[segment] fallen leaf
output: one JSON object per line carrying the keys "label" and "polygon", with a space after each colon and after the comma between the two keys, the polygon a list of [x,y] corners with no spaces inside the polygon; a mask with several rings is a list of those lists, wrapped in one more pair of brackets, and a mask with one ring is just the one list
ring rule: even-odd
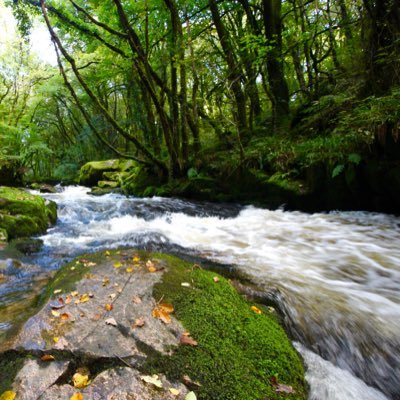
{"label": "fallen leaf", "polygon": [[65,304],[70,304],[72,300],[72,297],[69,295],[68,295],[65,300]]}
{"label": "fallen leaf", "polygon": [[74,266],[69,269],[72,271],[73,271],[77,268]]}
{"label": "fallen leaf", "polygon": [[67,313],[63,313],[62,315],[61,313],[60,319],[64,321],[66,321],[70,319],[70,315]]}
{"label": "fallen leaf", "polygon": [[108,296],[113,300],[115,299],[116,295],[117,294],[113,293]]}
{"label": "fallen leaf", "polygon": [[163,386],[163,385],[160,379],[159,381],[158,375],[155,375],[151,376],[140,376],[141,379],[147,383],[149,383],[159,388],[162,388]]}
{"label": "fallen leaf", "polygon": [[0,400],[14,400],[16,397],[16,393],[12,391],[8,391],[4,392],[0,397]]}
{"label": "fallen leaf", "polygon": [[163,303],[158,305],[152,310],[152,316],[159,319],[166,324],[167,324],[171,323],[171,319],[170,315],[174,310],[174,308],[172,304],[167,303]]}
{"label": "fallen leaf", "polygon": [[53,337],[53,339],[54,343],[58,343],[59,341],[59,337]]}
{"label": "fallen leaf", "polygon": [[140,297],[136,295],[132,297],[134,298],[132,299],[133,303],[138,304],[140,304],[142,301]]}
{"label": "fallen leaf", "polygon": [[148,271],[151,273],[157,272],[157,269],[153,266],[149,267],[148,266]]}
{"label": "fallen leaf", "polygon": [[113,309],[113,305],[111,304],[106,304],[105,306],[105,310],[108,311],[112,311]]}
{"label": "fallen leaf", "polygon": [[82,389],[89,385],[90,381],[89,380],[89,376],[85,374],[82,374],[78,372],[76,372],[73,376],[72,378],[73,384],[75,388]]}
{"label": "fallen leaf", "polygon": [[120,262],[118,261],[113,264],[114,268],[118,268],[122,267],[123,264]]}
{"label": "fallen leaf", "polygon": [[82,294],[79,299],[80,304],[81,303],[85,303],[89,301],[90,300],[90,296],[87,294]]}
{"label": "fallen leaf", "polygon": [[190,334],[185,334],[185,333],[181,335],[180,339],[180,343],[183,345],[187,345],[192,346],[194,347],[198,345],[198,342],[191,337]]}
{"label": "fallen leaf", "polygon": [[62,292],[62,290],[61,289],[57,289],[56,290],[55,289],[53,293],[55,294],[58,294]]}
{"label": "fallen leaf", "polygon": [[97,265],[95,262],[88,262],[84,264],[86,268],[87,267],[93,267]]}
{"label": "fallen leaf", "polygon": [[105,251],[105,256],[109,256],[112,254],[108,251]]}
{"label": "fallen leaf", "polygon": [[41,361],[47,362],[56,360],[55,359],[55,357],[54,356],[45,354],[45,356],[44,354],[41,358],[40,357]]}
{"label": "fallen leaf", "polygon": [[80,393],[76,393],[72,396],[71,396],[69,400],[84,400],[84,398],[82,394]]}
{"label": "fallen leaf", "polygon": [[54,317],[59,317],[60,316],[60,312],[55,310],[52,310],[51,313]]}
{"label": "fallen leaf", "polygon": [[262,314],[262,310],[261,310],[257,307],[256,306],[253,306],[252,305],[251,310],[257,314]]}
{"label": "fallen leaf", "polygon": [[124,291],[122,290],[124,289],[120,288],[116,291],[120,294]]}
{"label": "fallen leaf", "polygon": [[133,324],[133,328],[139,327],[140,328],[144,326],[145,325],[145,321],[143,317],[140,318],[135,320],[135,323]]}
{"label": "fallen leaf", "polygon": [[136,254],[133,258],[133,262],[136,263],[140,262],[140,257],[137,255]]}
{"label": "fallen leaf", "polygon": [[203,386],[199,383],[200,382],[194,381],[187,375],[183,375],[182,378],[183,383],[187,386],[190,387],[199,387]]}
{"label": "fallen leaf", "polygon": [[72,293],[71,291],[71,296],[74,297],[78,296],[79,292],[78,294],[78,291],[73,291]]}
{"label": "fallen leaf", "polygon": [[99,321],[101,318],[102,317],[101,314],[98,314],[94,315],[91,319],[94,321]]}
{"label": "fallen leaf", "polygon": [[102,282],[102,286],[104,287],[108,285],[110,283],[110,279],[107,277],[105,277]]}
{"label": "fallen leaf", "polygon": [[214,282],[217,283],[221,280],[216,276],[214,276],[213,279]]}
{"label": "fallen leaf", "polygon": [[106,319],[105,321],[106,325],[109,325],[117,327],[117,323],[115,319],[111,317],[111,318]]}
{"label": "fallen leaf", "polygon": [[185,396],[185,400],[197,400],[197,398],[194,392],[190,392]]}
{"label": "fallen leaf", "polygon": [[183,287],[187,287],[187,288],[191,287],[190,283],[186,282],[182,282],[181,285]]}
{"label": "fallen leaf", "polygon": [[133,270],[133,267],[128,267],[126,270],[127,273],[129,273],[133,272],[134,268]]}
{"label": "fallen leaf", "polygon": [[180,390],[173,388],[169,388],[170,393],[174,396],[178,396],[180,394]]}

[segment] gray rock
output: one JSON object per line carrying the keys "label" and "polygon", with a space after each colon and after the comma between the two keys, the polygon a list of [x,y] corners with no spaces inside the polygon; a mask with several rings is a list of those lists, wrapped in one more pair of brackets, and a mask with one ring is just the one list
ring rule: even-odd
{"label": "gray rock", "polygon": [[50,387],[55,383],[58,379],[68,368],[69,362],[54,361],[50,363],[33,360],[27,360],[22,368],[17,375],[13,385],[13,389],[16,393],[19,400],[36,400]]}
{"label": "gray rock", "polygon": [[[187,391],[186,387],[181,384],[172,384],[163,377],[159,377],[163,384],[163,388],[156,388],[154,385],[146,383],[140,378],[141,374],[135,369],[125,368],[118,368],[105,371],[98,375],[89,386],[82,390],[78,390],[70,385],[54,386],[48,389],[40,398],[40,400],[63,400],[68,399],[75,393],[80,392],[85,400],[170,400],[183,399]],[[179,397],[173,396],[168,388],[174,388],[180,391]]]}

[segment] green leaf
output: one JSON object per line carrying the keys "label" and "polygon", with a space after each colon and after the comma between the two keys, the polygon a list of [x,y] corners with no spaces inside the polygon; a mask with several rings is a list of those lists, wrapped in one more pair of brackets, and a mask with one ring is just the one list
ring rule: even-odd
{"label": "green leaf", "polygon": [[348,157],[348,161],[357,165],[361,162],[362,158],[359,154],[355,153],[350,153]]}
{"label": "green leaf", "polygon": [[336,177],[342,173],[345,167],[343,164],[340,164],[338,165],[333,169],[332,174],[332,178],[335,178]]}

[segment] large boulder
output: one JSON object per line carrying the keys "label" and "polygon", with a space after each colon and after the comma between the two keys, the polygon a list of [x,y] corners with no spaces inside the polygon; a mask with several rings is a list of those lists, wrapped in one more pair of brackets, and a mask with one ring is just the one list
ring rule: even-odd
{"label": "large boulder", "polygon": [[49,284],[42,298],[42,308],[22,325],[14,337],[5,343],[0,343],[0,394],[5,391],[19,399],[61,400],[74,398],[99,399],[183,400],[197,397],[189,391],[195,392],[199,399],[276,400],[286,399],[289,395],[278,390],[280,382],[285,387],[293,400],[305,400],[307,395],[302,362],[270,308],[249,302],[241,297],[230,281],[221,276],[169,255],[140,252],[134,249],[123,249],[82,256],[60,269]]}
{"label": "large boulder", "polygon": [[98,181],[107,180],[107,175],[104,176],[105,173],[116,172],[125,172],[137,166],[133,160],[116,159],[112,160],[96,161],[89,162],[81,167],[79,180],[80,184],[87,186],[96,186]]}
{"label": "large boulder", "polygon": [[20,237],[28,237],[46,231],[49,225],[56,222],[57,217],[57,206],[53,201],[46,200],[39,196],[33,195],[21,189],[5,187],[0,187],[0,229],[5,231],[9,239]]}

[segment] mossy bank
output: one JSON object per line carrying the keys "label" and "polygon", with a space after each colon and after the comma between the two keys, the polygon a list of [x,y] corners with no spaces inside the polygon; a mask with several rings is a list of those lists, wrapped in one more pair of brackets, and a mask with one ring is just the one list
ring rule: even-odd
{"label": "mossy bank", "polygon": [[57,216],[57,206],[53,201],[46,200],[39,196],[33,195],[21,189],[0,186],[0,239],[6,240],[21,237],[28,237],[45,231],[52,224],[56,222]]}
{"label": "mossy bank", "polygon": [[[125,374],[132,378],[120,380],[118,391],[125,391],[128,399],[132,392],[132,381],[140,375],[158,375],[164,384],[160,390],[144,383],[143,399],[171,399],[170,387],[178,388],[181,394],[176,398],[183,399],[188,391],[194,391],[198,399],[222,400],[307,399],[307,392],[302,361],[275,316],[268,308],[244,300],[229,281],[220,275],[169,255],[123,249],[82,256],[62,268],[48,285],[40,300],[41,310],[27,322],[0,361],[5,384],[0,383],[0,391],[13,390],[19,394],[27,390],[18,383],[18,370],[7,373],[7,355],[11,354],[10,367],[21,363],[20,355],[27,359],[23,366],[38,364],[30,379],[42,380],[49,364],[39,361],[42,354],[53,354],[58,362],[65,366],[62,375],[55,376],[44,398],[61,399],[72,395],[74,389],[70,379],[76,368],[89,366],[91,384],[81,392],[84,397],[92,391],[103,390],[104,375],[109,378],[117,373],[120,379]],[[167,324],[155,317],[153,310],[161,303],[171,303],[174,309],[171,322]],[[59,318],[52,308],[61,296],[64,300],[62,307],[63,318]],[[187,331],[198,344],[194,346],[185,345],[181,340]],[[109,383],[110,394],[116,393]],[[71,296],[77,300],[65,302]],[[143,321],[138,328],[138,319]],[[52,340],[57,337],[57,344]]]}

